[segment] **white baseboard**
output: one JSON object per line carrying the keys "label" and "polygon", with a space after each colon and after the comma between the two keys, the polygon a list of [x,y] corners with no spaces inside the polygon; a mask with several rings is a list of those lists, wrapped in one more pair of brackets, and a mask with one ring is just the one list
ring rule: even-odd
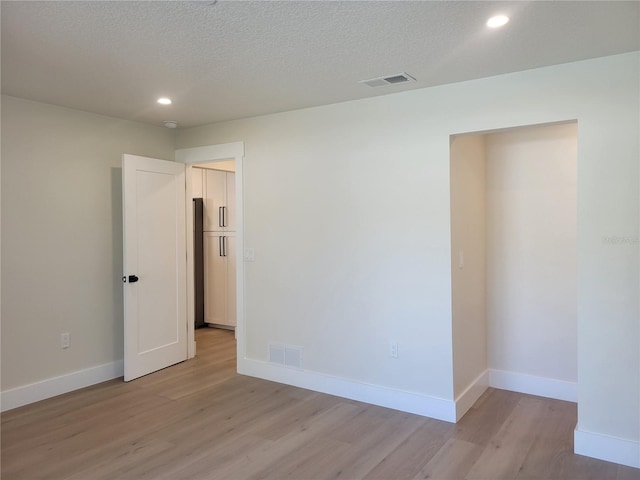
{"label": "white baseboard", "polygon": [[574,432],[574,453],[640,469],[640,442],[633,441],[580,430],[578,425]]}
{"label": "white baseboard", "polygon": [[489,370],[489,386],[496,388],[545,397],[574,402],[578,401],[577,387],[577,383],[564,381],[518,373],[498,370]]}
{"label": "white baseboard", "polygon": [[75,390],[123,376],[123,360],[114,362],[78,371],[1,392],[0,403],[0,410],[5,411],[69,392]]}
{"label": "white baseboard", "polygon": [[486,370],[474,380],[455,400],[456,416],[456,422],[460,420],[464,415],[473,405],[489,386],[489,371]]}
{"label": "white baseboard", "polygon": [[450,422],[456,422],[456,405],[453,401],[416,393],[408,392],[313,372],[305,371],[276,364],[244,358],[238,362],[238,373],[337,396],[433,418]]}

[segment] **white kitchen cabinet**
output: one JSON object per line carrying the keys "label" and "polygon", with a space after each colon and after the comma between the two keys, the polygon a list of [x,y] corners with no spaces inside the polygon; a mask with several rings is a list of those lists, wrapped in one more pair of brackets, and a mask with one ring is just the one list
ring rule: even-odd
{"label": "white kitchen cabinet", "polygon": [[232,232],[236,230],[235,219],[235,173],[217,170],[207,169],[204,172],[203,192],[204,206],[204,231],[227,232]]}
{"label": "white kitchen cabinet", "polygon": [[235,232],[204,232],[204,266],[205,312],[205,322],[214,326],[235,327],[236,323],[236,263]]}
{"label": "white kitchen cabinet", "polygon": [[204,170],[200,168],[192,168],[191,173],[192,182],[191,185],[192,198],[202,198],[203,196]]}

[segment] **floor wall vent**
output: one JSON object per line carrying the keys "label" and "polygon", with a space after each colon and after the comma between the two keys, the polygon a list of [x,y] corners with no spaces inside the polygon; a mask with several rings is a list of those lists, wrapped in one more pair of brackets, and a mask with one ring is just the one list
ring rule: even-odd
{"label": "floor wall vent", "polygon": [[268,356],[269,362],[296,368],[302,368],[302,348],[300,347],[277,344],[269,344],[268,351]]}

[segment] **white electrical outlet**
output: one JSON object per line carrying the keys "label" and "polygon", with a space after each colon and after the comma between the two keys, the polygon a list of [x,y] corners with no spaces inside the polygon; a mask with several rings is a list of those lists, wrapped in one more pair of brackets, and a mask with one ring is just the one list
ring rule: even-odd
{"label": "white electrical outlet", "polygon": [[389,356],[393,358],[398,358],[398,344],[394,342],[393,341],[390,345]]}
{"label": "white electrical outlet", "polygon": [[66,349],[70,347],[70,334],[68,333],[62,333],[60,337],[60,344],[62,349]]}
{"label": "white electrical outlet", "polygon": [[247,262],[254,262],[255,260],[255,252],[254,248],[246,248],[244,251],[244,260]]}

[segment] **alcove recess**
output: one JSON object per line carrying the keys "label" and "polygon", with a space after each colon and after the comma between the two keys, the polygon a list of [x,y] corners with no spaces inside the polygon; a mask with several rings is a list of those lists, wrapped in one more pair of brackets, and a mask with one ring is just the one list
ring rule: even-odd
{"label": "alcove recess", "polygon": [[470,395],[475,398],[488,386],[577,402],[576,192],[577,188],[577,122],[524,127],[499,131],[451,136],[451,255],[454,394],[455,399]]}

